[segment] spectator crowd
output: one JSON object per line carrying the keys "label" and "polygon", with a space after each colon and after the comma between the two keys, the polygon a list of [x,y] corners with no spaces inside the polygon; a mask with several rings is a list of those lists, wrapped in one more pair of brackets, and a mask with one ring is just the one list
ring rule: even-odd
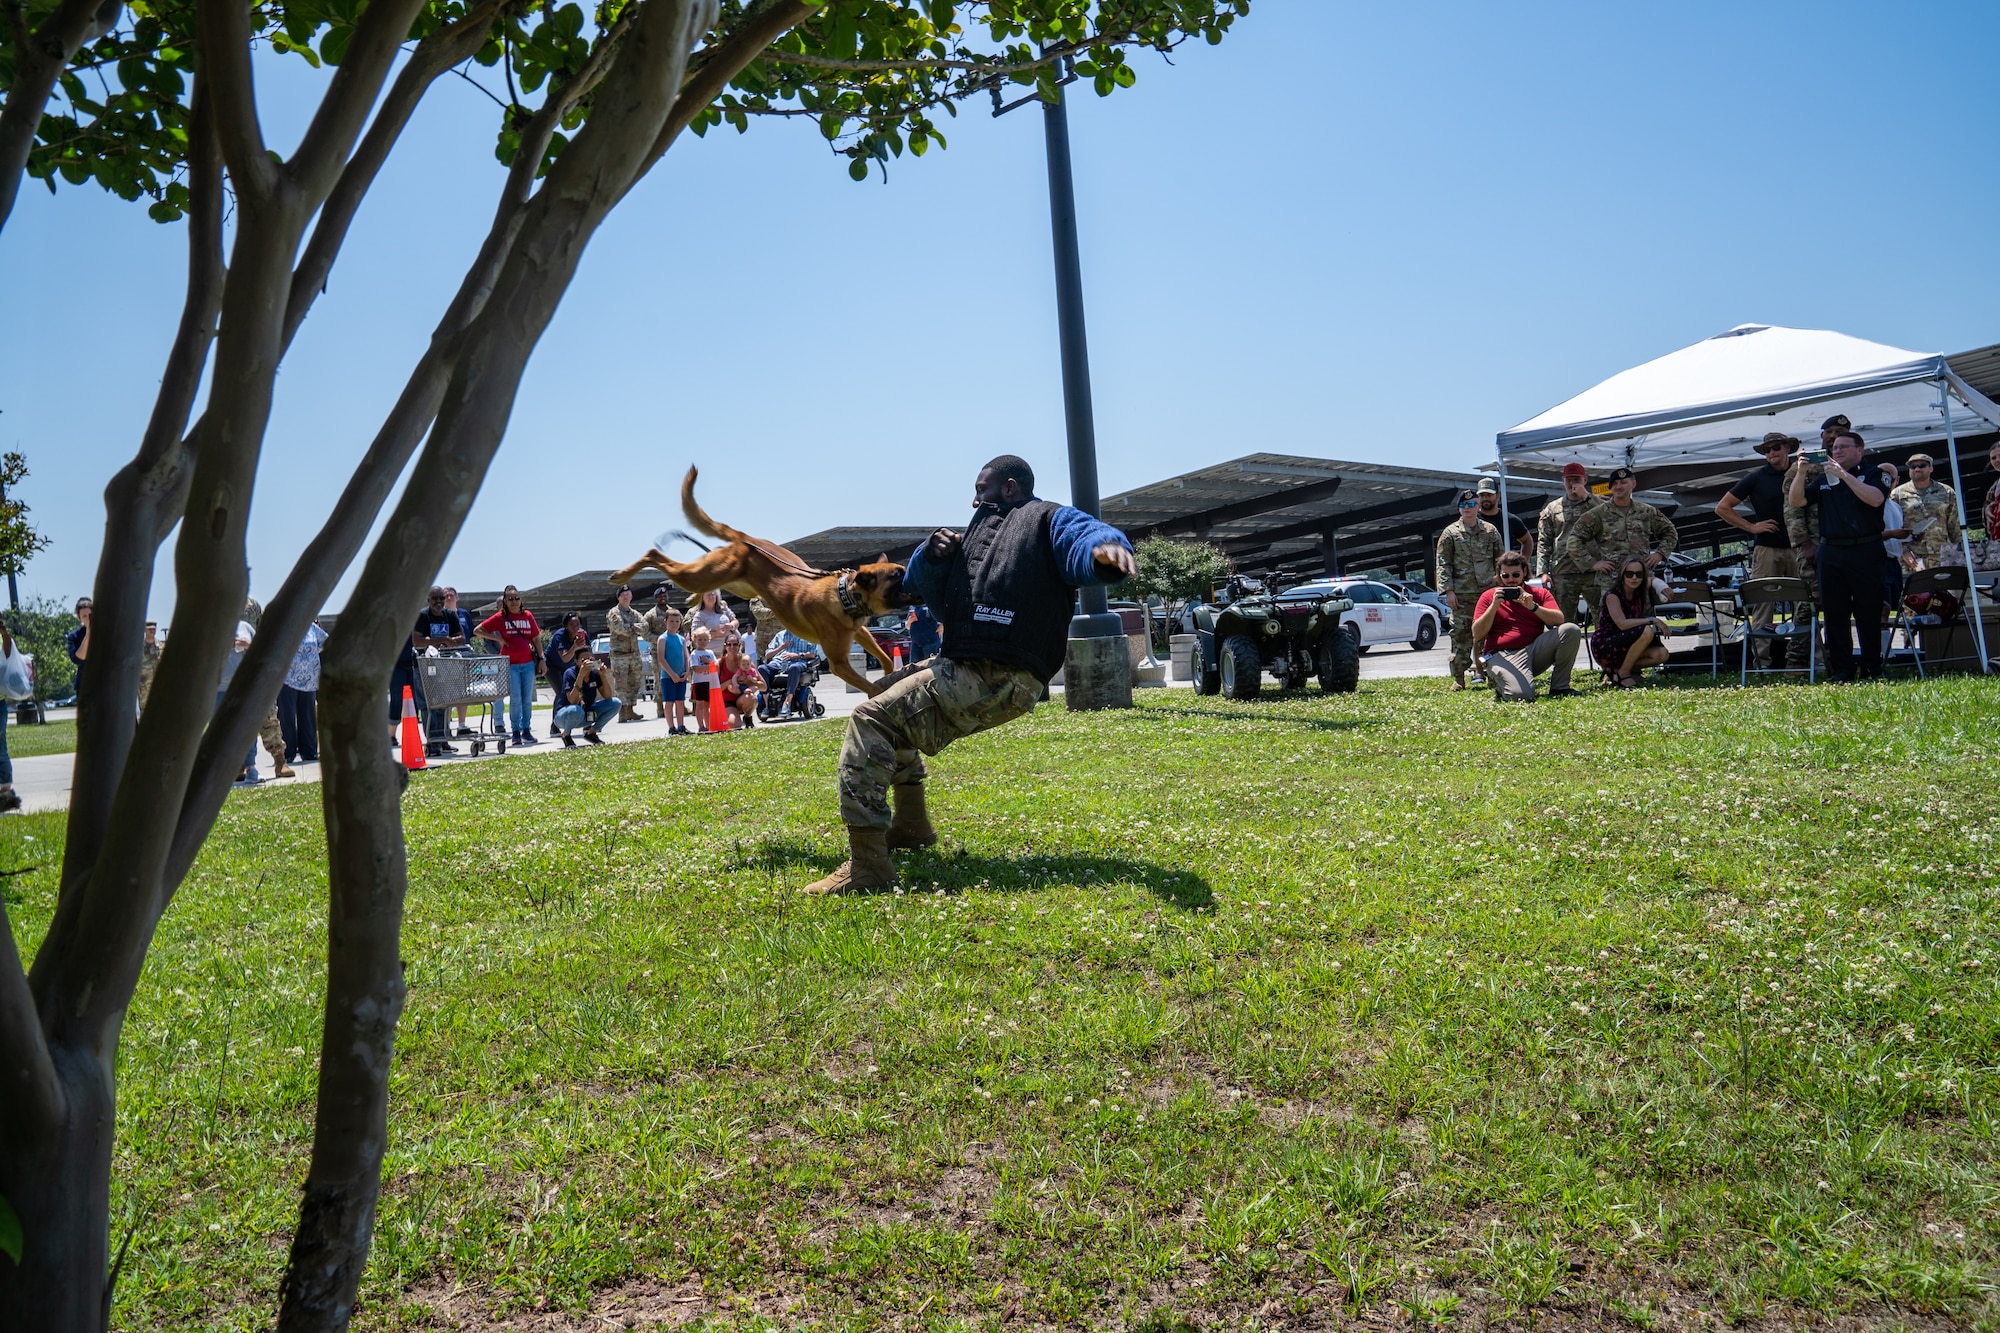
{"label": "spectator crowd", "polygon": [[[1629,467],[1611,469],[1603,495],[1593,491],[1586,467],[1571,462],[1562,468],[1563,495],[1545,504],[1533,528],[1508,514],[1503,538],[1496,483],[1489,478],[1457,498],[1458,517],[1436,539],[1436,576],[1452,614],[1450,670],[1454,690],[1484,682],[1502,699],[1534,699],[1536,676],[1549,674],[1551,695],[1574,693],[1569,676],[1579,647],[1585,642],[1609,686],[1636,689],[1648,668],[1667,663],[1670,626],[1656,611],[1671,588],[1663,574],[1680,541],[1676,526],[1660,509],[1637,498],[1638,478]],[[1894,463],[1866,461],[1866,442],[1844,414],[1824,421],[1817,450],[1784,433],[1771,432],[1756,446],[1764,461],[1737,480],[1713,507],[1720,521],[1741,531],[1748,544],[1746,580],[1791,580],[1770,590],[1788,596],[1744,601],[1749,630],[1744,646],[1760,669],[1802,668],[1815,659],[1832,682],[1877,678],[1882,672],[1886,622],[1903,604],[1906,575],[1965,563],[1958,498],[1925,452],[1909,456],[1907,480]],[[1984,503],[1985,541],[1974,545],[1974,568],[2000,568],[2000,481],[1995,481]],[[1776,606],[1789,602],[1797,632],[1770,633]],[[2000,444],[1989,459],[2000,472]]]}

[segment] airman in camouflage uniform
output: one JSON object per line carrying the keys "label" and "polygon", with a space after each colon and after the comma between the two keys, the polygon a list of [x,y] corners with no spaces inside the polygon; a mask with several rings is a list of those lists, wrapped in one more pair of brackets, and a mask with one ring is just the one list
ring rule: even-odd
{"label": "airman in camouflage uniform", "polygon": [[1478,594],[1497,584],[1497,561],[1505,546],[1500,531],[1478,517],[1476,493],[1467,489],[1459,495],[1459,516],[1438,538],[1436,549],[1437,586],[1445,590],[1452,613],[1450,671],[1456,689],[1464,688],[1467,669],[1474,661],[1472,627]]}
{"label": "airman in camouflage uniform", "polygon": [[[1889,498],[1900,506],[1911,535],[1905,543],[1904,562],[1909,569],[1930,568],[1963,560],[1957,496],[1952,487],[1934,479],[1934,462],[1928,454],[1918,453],[1908,459],[1912,479],[1893,489]],[[1950,552],[1959,552],[1955,560]]]}
{"label": "airman in camouflage uniform", "polygon": [[[282,733],[276,712],[275,697],[259,728],[260,740],[273,762],[275,776],[281,778],[296,776],[295,772],[285,760],[285,748]],[[255,630],[260,628],[262,606],[254,597],[247,597],[242,619]],[[289,654],[285,660],[289,663]]]}
{"label": "airman in camouflage uniform", "polygon": [[1566,535],[1561,560],[1579,563],[1594,570],[1599,583],[1592,603],[1601,602],[1623,560],[1636,556],[1644,559],[1650,568],[1658,565],[1677,548],[1678,533],[1671,521],[1653,505],[1632,499],[1637,480],[1629,468],[1620,467],[1610,473],[1611,498],[1579,518]]}
{"label": "airman in camouflage uniform", "polygon": [[617,589],[617,604],[608,611],[606,618],[609,640],[612,689],[621,704],[619,722],[640,721],[635,704],[641,693],[644,674],[640,642],[647,629],[646,617],[632,606],[632,590],[628,583]]}
{"label": "airman in camouflage uniform", "polygon": [[1544,576],[1566,622],[1581,623],[1589,616],[1579,617],[1579,605],[1594,609],[1598,598],[1599,580],[1587,561],[1565,549],[1566,535],[1583,516],[1607,502],[1589,491],[1586,469],[1572,462],[1563,467],[1564,496],[1550,502],[1539,514],[1536,547],[1537,574]]}
{"label": "airman in camouflage uniform", "polygon": [[146,705],[163,650],[157,639],[157,622],[147,621],[145,627],[145,632],[139,669],[138,702],[142,712]]}

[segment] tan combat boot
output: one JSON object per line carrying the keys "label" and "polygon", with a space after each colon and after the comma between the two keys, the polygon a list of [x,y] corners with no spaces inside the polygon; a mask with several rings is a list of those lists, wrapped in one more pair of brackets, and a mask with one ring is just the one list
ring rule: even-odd
{"label": "tan combat boot", "polygon": [[849,825],[850,859],[828,876],[805,887],[802,892],[811,895],[822,895],[852,891],[866,891],[895,888],[898,882],[895,866],[889,855],[885,830]]}
{"label": "tan combat boot", "polygon": [[887,847],[891,850],[904,850],[928,847],[937,844],[938,836],[928,817],[923,782],[897,784],[892,789],[894,816],[887,834]]}

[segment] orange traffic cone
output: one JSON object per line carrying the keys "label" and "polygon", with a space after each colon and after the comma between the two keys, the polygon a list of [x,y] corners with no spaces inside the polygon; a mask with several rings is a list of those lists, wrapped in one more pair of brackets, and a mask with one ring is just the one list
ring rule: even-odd
{"label": "orange traffic cone", "polygon": [[898,672],[903,669],[904,664],[903,651],[899,645],[892,649],[892,672]]}
{"label": "orange traffic cone", "polygon": [[402,761],[409,770],[426,769],[425,745],[410,686],[404,685],[401,724],[401,743]]}
{"label": "orange traffic cone", "polygon": [[723,690],[719,684],[710,685],[708,726],[711,732],[725,732],[731,730],[731,724]]}

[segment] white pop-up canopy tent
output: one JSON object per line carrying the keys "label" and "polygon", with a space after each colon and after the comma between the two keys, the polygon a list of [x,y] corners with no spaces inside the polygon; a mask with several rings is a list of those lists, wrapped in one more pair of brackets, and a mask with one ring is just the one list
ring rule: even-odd
{"label": "white pop-up canopy tent", "polygon": [[[2000,406],[1966,383],[1940,354],[1917,353],[1828,331],[1745,324],[1614,376],[1497,437],[1503,505],[1508,461],[1529,456],[1548,463],[1578,462],[1598,470],[1625,465],[1642,471],[1674,464],[1743,461],[1767,432],[1778,431],[1815,443],[1822,418],[1844,412],[1871,448],[1945,440],[1964,528],[1963,484],[1958,474],[1956,436],[2000,429]],[[1984,666],[1985,643],[1975,608],[1974,625]],[[1963,553],[1971,564],[1969,539]]]}
{"label": "white pop-up canopy tent", "polygon": [[1816,439],[1820,420],[1838,411],[1846,414],[1871,447],[1909,444],[2000,428],[2000,407],[1961,380],[1942,355],[1911,352],[1829,331],[1747,324],[1620,373],[1498,436],[1499,455],[1537,454],[1558,463],[1576,461],[1597,469],[1631,465],[1635,470],[1677,463],[1754,461],[1751,448],[1769,431],[1781,431],[1807,441]]}

